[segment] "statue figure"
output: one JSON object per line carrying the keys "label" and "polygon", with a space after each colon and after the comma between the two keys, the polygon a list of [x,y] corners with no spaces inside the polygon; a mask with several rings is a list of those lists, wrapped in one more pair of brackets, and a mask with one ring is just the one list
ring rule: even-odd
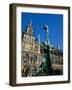
{"label": "statue figure", "polygon": [[49,32],[48,25],[46,23],[43,27],[43,28],[46,32],[46,37],[45,41],[44,41],[46,45],[50,45],[49,36]]}
{"label": "statue figure", "polygon": [[48,25],[45,24],[43,29],[46,31],[46,38],[43,44],[43,46],[45,57],[45,65],[46,71],[45,69],[46,73],[45,71],[46,75],[52,74],[51,62],[50,57],[50,47],[49,36],[49,32]]}
{"label": "statue figure", "polygon": [[49,36],[48,25],[45,24],[45,25],[41,27],[46,31],[46,36],[45,40],[42,44],[42,48],[44,56],[45,62],[43,62],[40,66],[40,70],[39,75],[45,76],[46,75],[52,75],[51,61],[50,58],[50,51],[49,40]]}

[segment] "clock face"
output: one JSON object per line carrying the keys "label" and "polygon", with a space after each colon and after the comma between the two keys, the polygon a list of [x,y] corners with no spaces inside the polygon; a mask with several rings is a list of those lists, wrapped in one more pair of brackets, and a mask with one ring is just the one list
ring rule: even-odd
{"label": "clock face", "polygon": [[30,49],[30,44],[28,43],[25,44],[25,49],[29,51]]}

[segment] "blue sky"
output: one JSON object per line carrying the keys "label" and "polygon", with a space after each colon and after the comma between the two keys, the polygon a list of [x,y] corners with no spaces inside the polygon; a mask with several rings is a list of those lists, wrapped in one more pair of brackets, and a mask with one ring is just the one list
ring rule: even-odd
{"label": "blue sky", "polygon": [[47,24],[49,29],[49,38],[51,46],[53,43],[56,47],[58,43],[60,47],[63,51],[63,15],[59,14],[46,14],[32,13],[26,13],[22,12],[21,15],[21,26],[22,24],[21,28],[23,33],[24,31],[25,30],[27,25],[28,25],[29,21],[32,21],[33,29],[35,37],[36,38],[38,38],[38,34],[40,34],[40,42],[42,43],[45,39],[46,34],[45,30],[41,28],[41,24]]}

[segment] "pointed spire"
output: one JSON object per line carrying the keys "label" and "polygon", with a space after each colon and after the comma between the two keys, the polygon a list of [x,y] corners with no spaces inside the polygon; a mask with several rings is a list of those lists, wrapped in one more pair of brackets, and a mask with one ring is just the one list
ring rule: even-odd
{"label": "pointed spire", "polygon": [[27,30],[28,33],[33,35],[33,30],[32,25],[32,21],[30,21],[28,25]]}
{"label": "pointed spire", "polygon": [[40,34],[38,34],[38,44],[40,44]]}
{"label": "pointed spire", "polygon": [[60,51],[60,45],[58,43],[58,48]]}

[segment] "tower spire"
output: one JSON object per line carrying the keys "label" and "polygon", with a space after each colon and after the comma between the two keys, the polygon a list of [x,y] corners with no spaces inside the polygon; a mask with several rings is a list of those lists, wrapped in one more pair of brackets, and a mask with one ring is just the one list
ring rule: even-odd
{"label": "tower spire", "polygon": [[32,21],[30,19],[30,21],[27,28],[27,33],[34,35],[33,34],[33,30],[32,25]]}
{"label": "tower spire", "polygon": [[38,34],[38,44],[40,44],[40,34]]}

